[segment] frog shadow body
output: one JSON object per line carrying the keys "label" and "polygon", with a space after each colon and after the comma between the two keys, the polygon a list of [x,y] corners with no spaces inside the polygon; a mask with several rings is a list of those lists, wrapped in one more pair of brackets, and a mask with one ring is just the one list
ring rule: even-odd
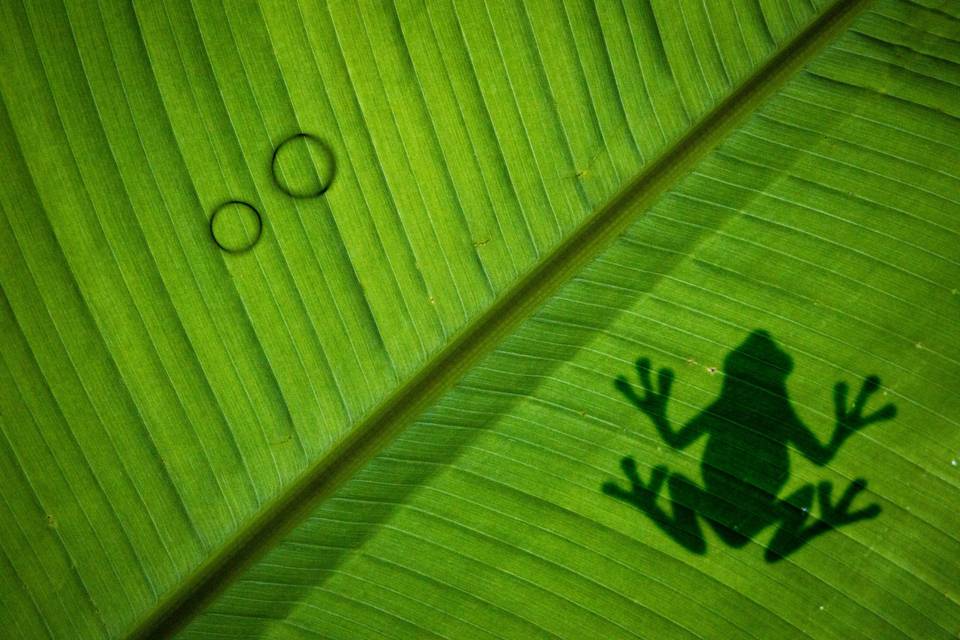
{"label": "frog shadow body", "polygon": [[[897,411],[891,403],[866,416],[863,411],[868,399],[881,387],[878,376],[867,376],[851,407],[848,403],[848,386],[841,381],[834,386],[835,426],[831,440],[824,445],[796,415],[788,397],[786,380],[793,366],[792,358],[778,346],[767,330],[756,330],[724,359],[724,378],[719,398],[685,425],[675,431],[667,417],[667,404],[674,375],[670,369],[659,369],[656,388],[652,380],[650,360],[641,357],[636,364],[640,390],[620,375],[613,385],[650,419],[665,442],[675,449],[684,449],[702,436],[708,436],[701,465],[702,486],[662,465],[654,467],[649,482],[641,481],[635,460],[628,455],[620,463],[630,487],[625,488],[614,482],[603,483],[602,492],[638,507],[669,536],[694,554],[706,554],[707,547],[698,516],[729,546],[740,549],[770,525],[779,524],[764,554],[768,562],[778,561],[829,530],[878,516],[881,509],[877,503],[851,511],[852,500],[867,486],[865,479],[854,479],[835,503],[832,499],[832,483],[806,484],[783,499],[778,497],[790,478],[790,445],[818,466],[826,465],[850,436],[869,424],[892,419]],[[657,503],[663,484],[668,488],[671,507],[669,512]],[[815,495],[818,499],[819,514],[808,524]]]}

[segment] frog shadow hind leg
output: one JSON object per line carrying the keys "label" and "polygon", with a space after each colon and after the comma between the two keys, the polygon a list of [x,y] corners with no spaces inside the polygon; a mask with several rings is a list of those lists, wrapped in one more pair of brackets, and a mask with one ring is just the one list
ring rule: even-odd
{"label": "frog shadow hind leg", "polygon": [[[654,467],[649,484],[642,482],[637,471],[635,459],[628,456],[621,461],[621,467],[631,486],[628,490],[613,482],[604,483],[602,488],[604,493],[633,505],[641,510],[665,533],[678,543],[693,553],[701,555],[706,553],[706,543],[698,520],[696,507],[703,499],[704,491],[685,477],[678,474],[669,475],[669,471],[664,465]],[[672,509],[671,515],[656,503],[665,479],[668,483]]]}
{"label": "frog shadow hind leg", "polygon": [[805,528],[806,521],[812,505],[815,489],[812,484],[802,487],[781,502],[781,525],[774,535],[765,553],[765,559],[772,563],[783,559],[814,538],[830,530],[862,520],[871,519],[879,515],[881,509],[879,505],[873,504],[857,511],[850,511],[851,504],[855,496],[866,488],[866,481],[858,478],[850,484],[836,504],[831,504],[832,484],[828,482],[821,482],[818,487],[818,495],[820,506],[820,518]]}

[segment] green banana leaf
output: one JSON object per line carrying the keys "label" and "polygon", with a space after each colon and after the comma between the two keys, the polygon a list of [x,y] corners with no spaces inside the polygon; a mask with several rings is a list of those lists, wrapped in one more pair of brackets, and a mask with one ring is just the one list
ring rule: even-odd
{"label": "green banana leaf", "polygon": [[960,626],[960,98],[960,5],[951,0],[354,1],[291,0],[11,0],[0,5],[0,150],[4,163],[0,215],[0,604],[4,638],[364,638],[957,638]]}

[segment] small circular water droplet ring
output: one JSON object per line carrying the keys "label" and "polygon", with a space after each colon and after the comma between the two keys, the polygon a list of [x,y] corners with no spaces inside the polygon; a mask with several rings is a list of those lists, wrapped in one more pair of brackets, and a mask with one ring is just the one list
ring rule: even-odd
{"label": "small circular water droplet ring", "polygon": [[[261,237],[263,229],[263,219],[257,208],[247,202],[236,200],[230,200],[218,206],[213,212],[209,221],[210,235],[217,246],[223,251],[234,254],[241,254],[247,252],[255,246]],[[221,215],[231,215],[235,216],[240,215],[253,221],[255,226],[253,234],[239,242],[233,242],[225,238],[218,237],[218,220]],[[225,222],[221,221],[220,229],[223,236],[222,226]],[[226,224],[230,223],[229,219]]]}
{"label": "small circular water droplet ring", "polygon": [[[336,172],[336,164],[334,156],[327,144],[319,137],[309,133],[299,132],[283,140],[275,149],[271,162],[271,169],[273,180],[281,191],[294,198],[303,199],[317,197],[325,193],[332,183]],[[287,180],[281,178],[278,166],[282,160],[282,156],[287,156],[295,148],[291,145],[301,140],[306,146],[308,157],[311,152],[321,154],[325,161],[323,169],[316,172],[317,184],[299,188],[295,185],[289,184]]]}

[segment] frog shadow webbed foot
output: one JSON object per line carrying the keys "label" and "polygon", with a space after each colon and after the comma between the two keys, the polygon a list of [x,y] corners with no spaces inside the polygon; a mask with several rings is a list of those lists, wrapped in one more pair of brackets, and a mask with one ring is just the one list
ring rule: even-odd
{"label": "frog shadow webbed foot", "polygon": [[626,456],[621,461],[620,466],[630,484],[629,490],[623,488],[617,483],[610,481],[604,483],[602,487],[603,493],[630,503],[648,513],[657,511],[655,503],[669,472],[666,466],[660,465],[653,468],[649,483],[645,483],[640,479],[635,459],[631,456]]}
{"label": "frog shadow webbed foot", "polygon": [[849,485],[840,498],[835,504],[831,504],[832,484],[828,482],[821,482],[818,487],[818,499],[820,507],[820,520],[829,528],[834,528],[877,517],[881,511],[880,505],[875,503],[855,511],[850,510],[853,499],[867,487],[867,481],[862,478],[858,478]]}
{"label": "frog shadow webbed foot", "polygon": [[881,506],[875,503],[855,511],[850,510],[853,499],[867,487],[866,479],[858,478],[850,484],[836,503],[831,503],[832,487],[831,482],[822,482],[818,485],[817,494],[820,510],[819,518],[810,525],[805,527],[808,509],[813,499],[813,485],[807,485],[796,494],[797,503],[787,503],[782,525],[775,534],[766,551],[765,557],[768,562],[775,562],[781,560],[800,548],[812,539],[828,531],[857,522],[877,517],[881,511]]}
{"label": "frog shadow webbed foot", "polygon": [[[649,483],[645,483],[640,480],[635,460],[629,456],[621,459],[621,466],[630,484],[630,489],[625,489],[614,482],[606,482],[601,486],[604,493],[638,508],[665,533],[691,552],[700,555],[706,554],[706,543],[697,520],[696,512],[689,506],[690,499],[677,501],[677,495],[686,491],[698,491],[697,487],[678,474],[670,475],[668,468],[664,465],[655,466],[652,470]],[[669,479],[670,490],[669,511],[657,504],[661,490]]]}
{"label": "frog shadow webbed foot", "polygon": [[849,411],[847,398],[850,387],[844,382],[838,382],[834,388],[835,413],[838,426],[850,432],[854,432],[874,423],[891,420],[896,417],[897,412],[896,405],[888,404],[867,415],[863,413],[868,400],[873,395],[881,388],[881,379],[874,374],[866,377]]}
{"label": "frog shadow webbed foot", "polygon": [[651,372],[651,361],[647,358],[641,358],[636,361],[637,374],[643,394],[639,394],[625,376],[618,376],[614,382],[615,388],[623,394],[639,409],[658,425],[666,424],[666,413],[667,403],[674,378],[674,373],[671,369],[663,368],[658,371],[657,382],[657,389],[654,388]]}

